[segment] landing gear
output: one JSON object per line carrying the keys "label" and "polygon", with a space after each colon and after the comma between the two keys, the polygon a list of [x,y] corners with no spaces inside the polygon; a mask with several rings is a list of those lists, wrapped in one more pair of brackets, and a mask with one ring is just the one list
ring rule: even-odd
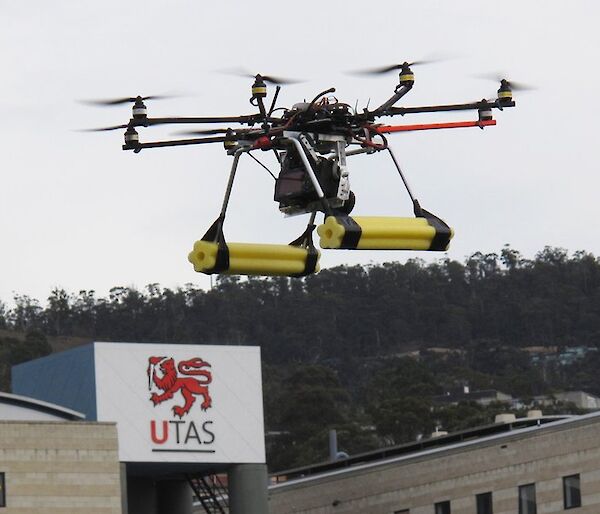
{"label": "landing gear", "polygon": [[300,237],[287,245],[281,244],[230,243],[226,241],[223,230],[223,226],[237,168],[240,156],[252,150],[252,146],[242,147],[235,150],[233,163],[220,215],[202,238],[194,244],[193,250],[188,254],[188,259],[194,266],[195,271],[207,274],[224,274],[278,276],[305,276],[316,272],[320,269],[318,264],[320,253],[313,244],[312,235],[316,213],[312,213],[306,230]]}

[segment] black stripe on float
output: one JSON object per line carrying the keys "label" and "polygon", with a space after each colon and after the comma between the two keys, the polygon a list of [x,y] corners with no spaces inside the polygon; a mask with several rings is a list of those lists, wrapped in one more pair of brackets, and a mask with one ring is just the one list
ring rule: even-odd
{"label": "black stripe on float", "polygon": [[313,246],[308,248],[307,259],[306,257],[305,269],[302,275],[309,275],[315,273],[316,267],[318,262],[319,254],[315,247]]}
{"label": "black stripe on float", "polygon": [[220,241],[218,244],[217,256],[216,257],[215,265],[209,273],[219,273],[228,270],[230,265],[229,254],[229,250],[225,242],[226,241]]}
{"label": "black stripe on float", "polygon": [[300,237],[288,244],[290,245],[307,249],[307,255],[305,261],[305,266],[302,273],[289,275],[293,277],[303,277],[315,273],[319,258],[319,253],[313,243],[312,234],[316,226],[315,224],[309,224],[306,229]]}
{"label": "black stripe on float", "polygon": [[445,251],[449,246],[451,235],[451,229],[444,221],[424,209],[422,209],[423,216],[435,230],[435,234],[430,244],[429,251]]}
{"label": "black stripe on float", "polygon": [[344,227],[345,232],[341,242],[340,248],[345,249],[356,249],[362,235],[362,230],[359,224],[350,216],[336,216],[334,219]]}
{"label": "black stripe on float", "polygon": [[[303,277],[315,273],[317,264],[318,264],[319,254],[318,250],[313,246],[311,241],[311,245],[307,249],[306,247],[307,253],[305,261],[305,266],[303,272],[295,274],[291,274],[288,276],[295,277]],[[296,246],[295,244],[290,246]]]}

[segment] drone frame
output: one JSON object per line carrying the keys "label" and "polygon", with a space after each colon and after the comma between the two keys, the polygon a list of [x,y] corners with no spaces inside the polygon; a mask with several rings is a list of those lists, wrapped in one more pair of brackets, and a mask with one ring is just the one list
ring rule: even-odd
{"label": "drone frame", "polygon": [[[123,149],[137,153],[144,149],[222,143],[233,160],[220,214],[188,257],[196,270],[206,273],[223,273],[304,276],[318,271],[319,253],[312,240],[317,211],[323,211],[326,223],[318,227],[322,248],[446,250],[453,231],[439,218],[422,208],[413,194],[385,135],[400,132],[495,126],[492,111],[515,106],[509,82],[502,80],[497,99],[457,104],[405,107],[394,106],[414,87],[414,76],[407,62],[400,66],[399,82],[392,96],[372,111],[350,113],[350,107],[337,101],[330,103],[326,95],[336,92],[334,87],[318,93],[310,103],[297,104],[280,116],[273,116],[280,89],[278,84],[269,110],[264,103],[267,93],[266,81],[277,82],[268,76],[255,75],[250,104],[258,108],[259,113],[237,116],[148,118],[143,96],[133,99],[132,117],[127,124],[99,130],[126,129]],[[299,207],[299,212],[310,213],[310,218],[304,233],[288,245],[267,245],[225,242],[223,227],[240,157],[256,150],[273,150],[281,163],[279,151],[290,148],[297,153],[316,196],[316,201]],[[348,212],[340,212],[327,196],[310,162],[320,159],[334,159],[339,178],[336,201],[347,202],[350,193],[346,167],[346,158],[353,155],[378,152],[387,149],[412,202],[415,218],[393,218],[351,217]],[[136,128],[160,125],[187,125],[232,123],[241,127],[203,131],[210,133],[226,132],[219,136],[140,142]],[[376,123],[379,118],[412,114],[469,111],[478,111],[478,120],[396,125]],[[325,150],[316,148],[307,134],[312,134],[312,141],[326,140]],[[359,145],[358,149],[346,150],[348,145]],[[280,210],[285,211],[280,202]]]}

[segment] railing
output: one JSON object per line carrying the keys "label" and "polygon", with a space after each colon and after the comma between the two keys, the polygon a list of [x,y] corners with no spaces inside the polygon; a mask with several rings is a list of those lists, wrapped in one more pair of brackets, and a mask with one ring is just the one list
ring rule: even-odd
{"label": "railing", "polygon": [[228,514],[229,510],[229,501],[228,488],[224,481],[223,477],[217,474],[212,474],[208,475],[197,475],[199,476],[187,475],[186,477],[194,493],[194,504],[200,504],[207,514]]}

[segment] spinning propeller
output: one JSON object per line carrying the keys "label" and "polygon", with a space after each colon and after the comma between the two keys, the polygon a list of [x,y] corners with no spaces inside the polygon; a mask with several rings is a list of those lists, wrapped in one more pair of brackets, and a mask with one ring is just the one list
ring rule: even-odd
{"label": "spinning propeller", "polygon": [[109,131],[128,128],[129,124],[125,124],[123,125],[119,125],[115,126],[98,128],[82,129],[76,130],[79,132],[96,132]]}
{"label": "spinning propeller", "polygon": [[247,78],[252,78],[258,80],[262,79],[262,81],[276,85],[286,85],[299,83],[304,82],[304,80],[287,78],[281,77],[277,77],[270,75],[254,74],[243,68],[235,68],[231,69],[221,70],[221,73]]}
{"label": "spinning propeller", "polygon": [[496,82],[500,82],[501,86],[507,87],[514,91],[530,91],[538,89],[534,86],[529,85],[521,82],[517,82],[507,79],[505,74],[495,73],[490,73],[486,74],[478,74],[473,77],[486,80],[491,80]]}
{"label": "spinning propeller", "polygon": [[149,96],[124,97],[111,99],[99,99],[81,100],[80,102],[84,104],[90,105],[101,106],[112,106],[125,104],[130,103],[142,102],[145,100],[155,100],[175,98],[178,95],[153,95]]}
{"label": "spinning propeller", "polygon": [[[387,143],[373,143],[370,135],[402,131],[464,127],[493,125],[492,110],[515,106],[512,96],[512,90],[529,90],[534,88],[519,82],[513,82],[494,73],[478,77],[500,81],[497,98],[460,104],[407,107],[397,106],[397,102],[413,88],[415,80],[411,67],[435,63],[449,58],[429,57],[422,59],[350,72],[361,75],[380,75],[392,72],[399,72],[398,82],[391,97],[373,109],[365,108],[362,114],[334,98],[318,102],[321,97],[336,90],[330,88],[318,94],[312,102],[300,102],[289,108],[276,106],[281,84],[297,84],[300,80],[270,75],[254,74],[243,68],[219,70],[223,73],[253,79],[250,102],[258,112],[239,116],[150,117],[144,101],[172,98],[179,95],[168,94],[84,100],[85,104],[103,107],[131,104],[132,112],[128,123],[118,125],[82,130],[86,132],[101,132],[125,129],[123,149],[137,152],[145,148],[191,145],[209,143],[223,143],[228,152],[232,150],[236,141],[244,141],[240,145],[265,150],[275,148],[286,150],[284,141],[289,133],[320,133],[329,141],[342,137],[369,150],[386,149]],[[391,126],[382,131],[376,121],[381,117],[423,113],[447,112],[464,110],[478,111],[480,117],[477,121]],[[163,141],[140,142],[136,128],[168,124],[215,124],[217,128],[183,131],[175,134],[194,138]],[[277,86],[269,106],[264,104],[267,93],[267,82]]]}
{"label": "spinning propeller", "polygon": [[347,73],[355,75],[378,75],[387,73],[396,70],[400,70],[408,68],[417,65],[428,64],[436,61],[415,61],[413,62],[405,62],[402,64],[397,64],[386,66],[352,71]]}
{"label": "spinning propeller", "polygon": [[406,61],[400,64],[395,64],[371,68],[356,70],[347,72],[348,74],[355,75],[379,75],[388,73],[397,70],[406,70],[413,66],[418,66],[431,64],[443,61],[447,59],[437,57],[435,58],[432,57],[424,59],[417,60],[410,62]]}

